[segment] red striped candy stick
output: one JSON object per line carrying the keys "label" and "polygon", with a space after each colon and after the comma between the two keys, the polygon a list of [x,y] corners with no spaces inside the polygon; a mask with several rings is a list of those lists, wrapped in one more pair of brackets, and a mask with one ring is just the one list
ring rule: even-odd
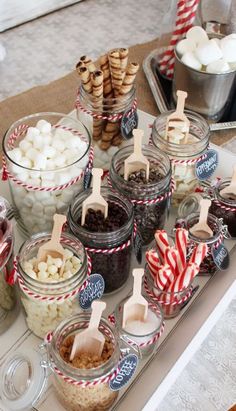
{"label": "red striped candy stick", "polygon": [[206,256],[208,251],[208,247],[207,244],[203,243],[199,243],[194,247],[193,252],[189,260],[190,263],[194,263],[198,265],[199,268],[202,262]]}
{"label": "red striped candy stick", "polygon": [[174,281],[174,277],[175,278],[171,268],[167,263],[166,265],[164,265],[160,268],[156,277],[154,281],[155,285],[161,290],[164,290],[170,286],[170,284]]}
{"label": "red striped candy stick", "polygon": [[179,292],[188,287],[193,279],[199,272],[199,267],[197,264],[193,263],[188,263],[185,268],[182,274],[177,277],[173,283],[169,286],[168,291],[168,292],[175,293]]}
{"label": "red striped candy stick", "polygon": [[160,258],[159,260],[158,254],[155,250],[151,249],[152,250],[148,250],[145,255],[146,256],[146,260],[151,274],[154,279],[155,279],[158,274],[158,272],[161,267]]}
{"label": "red striped candy stick", "polygon": [[155,233],[155,238],[157,246],[158,253],[162,263],[165,263],[165,253],[166,249],[169,249],[170,247],[168,240],[168,236],[165,230],[157,230]]}
{"label": "red striped candy stick", "polygon": [[174,247],[170,247],[170,248],[165,250],[165,260],[166,264],[168,264],[171,270],[173,275],[173,279],[174,279],[176,275],[177,263],[178,252],[177,251]]}
{"label": "red striped candy stick", "polygon": [[186,265],[186,258],[187,246],[188,236],[188,232],[186,229],[182,228],[178,228],[176,229],[175,238],[175,245],[178,253],[177,256],[177,260],[176,275],[180,275],[183,271]]}

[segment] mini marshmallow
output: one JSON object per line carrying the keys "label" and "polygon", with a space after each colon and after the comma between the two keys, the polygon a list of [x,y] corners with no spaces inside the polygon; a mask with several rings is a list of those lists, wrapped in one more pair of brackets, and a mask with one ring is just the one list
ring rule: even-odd
{"label": "mini marshmallow", "polygon": [[193,52],[196,48],[196,44],[193,40],[189,39],[186,38],[178,42],[176,48],[177,54],[181,57],[187,52]]}
{"label": "mini marshmallow", "polygon": [[223,55],[224,60],[229,63],[231,63],[236,62],[236,38],[231,37],[231,38],[226,37],[221,40],[221,48]]}
{"label": "mini marshmallow", "polygon": [[229,65],[224,59],[220,59],[220,60],[213,62],[207,65],[206,70],[206,72],[211,73],[215,73],[215,74],[219,73],[223,73],[229,71],[231,69]]}
{"label": "mini marshmallow", "polygon": [[195,53],[196,57],[201,64],[203,65],[207,65],[222,58],[223,54],[222,55],[222,51],[213,38],[206,43],[200,45],[196,48]]}
{"label": "mini marshmallow", "polygon": [[[57,167],[55,163],[54,159],[47,159],[46,162],[46,170],[55,170]],[[55,160],[57,158],[56,156]]]}
{"label": "mini marshmallow", "polygon": [[46,156],[41,153],[37,152],[37,153],[34,160],[35,168],[41,170],[45,170],[46,168],[47,161]]}
{"label": "mini marshmallow", "polygon": [[44,210],[45,214],[52,216],[56,213],[56,207],[54,206],[48,206],[44,207]]}
{"label": "mini marshmallow", "polygon": [[184,54],[181,59],[183,63],[189,67],[190,67],[196,70],[201,70],[201,64],[192,52],[188,52]]}
{"label": "mini marshmallow", "polygon": [[37,122],[36,126],[40,131],[43,134],[47,134],[51,132],[51,124],[45,120],[42,119]]}
{"label": "mini marshmallow", "polygon": [[43,139],[42,135],[39,135],[34,139],[33,144],[34,148],[39,149],[37,150],[41,150],[41,149],[43,146]]}
{"label": "mini marshmallow", "polygon": [[25,140],[22,140],[19,144],[19,148],[21,151],[22,152],[26,153],[31,147],[32,149],[32,145],[31,142],[28,141],[24,139]]}
{"label": "mini marshmallow", "polygon": [[26,138],[27,140],[33,142],[35,138],[36,137],[40,134],[40,130],[39,132],[38,128],[34,127],[30,127],[27,129]]}
{"label": "mini marshmallow", "polygon": [[65,147],[65,143],[62,140],[58,139],[54,139],[52,143],[52,145],[57,151],[62,152],[64,151],[66,146]]}
{"label": "mini marshmallow", "polygon": [[54,161],[56,167],[59,168],[65,166],[66,160],[65,155],[61,154],[55,158]]}
{"label": "mini marshmallow", "polygon": [[47,159],[51,159],[55,157],[57,154],[57,152],[55,148],[51,146],[44,146],[43,150],[42,151],[42,152]]}
{"label": "mini marshmallow", "polygon": [[29,158],[25,157],[22,157],[20,161],[21,166],[27,168],[32,168],[32,163]]}
{"label": "mini marshmallow", "polygon": [[[26,153],[27,154],[25,154],[27,158],[33,161],[37,158],[36,157],[39,153],[39,151],[32,147],[33,148],[29,148]],[[21,163],[22,165],[22,162]]]}
{"label": "mini marshmallow", "polygon": [[15,148],[12,150],[7,152],[7,154],[12,160],[16,162],[20,162],[20,161],[22,157],[22,152],[19,148]]}
{"label": "mini marshmallow", "polygon": [[198,26],[193,26],[195,27],[190,28],[186,34],[186,38],[190,40],[196,44],[197,46],[200,42],[201,43],[208,41],[208,37],[206,32],[202,27]]}

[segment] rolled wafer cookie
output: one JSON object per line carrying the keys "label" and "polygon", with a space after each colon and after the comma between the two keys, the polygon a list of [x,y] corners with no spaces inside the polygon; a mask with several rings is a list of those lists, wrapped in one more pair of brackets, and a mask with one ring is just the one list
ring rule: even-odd
{"label": "rolled wafer cookie", "polygon": [[114,95],[117,96],[119,95],[119,91],[122,84],[122,74],[120,57],[119,50],[111,50],[108,55],[112,81],[112,85],[114,90]]}
{"label": "rolled wafer cookie", "polygon": [[111,141],[100,141],[99,145],[100,149],[106,151],[111,145]]}
{"label": "rolled wafer cookie", "polygon": [[119,90],[119,94],[121,95],[125,95],[129,93],[133,86],[135,79],[137,73],[139,69],[139,64],[134,62],[130,63],[129,63],[127,68],[125,76],[122,84]]}
{"label": "rolled wafer cookie", "polygon": [[120,61],[120,65],[122,73],[122,78],[124,79],[125,74],[128,62],[128,54],[129,52],[127,48],[121,48],[119,49]]}
{"label": "rolled wafer cookie", "polygon": [[[92,89],[92,93],[94,97],[96,97],[93,102],[93,109],[99,113],[102,113],[103,90],[103,72],[100,70],[95,70],[91,75]],[[95,119],[94,117],[93,122],[93,138],[96,142],[102,138],[103,120],[104,119]]]}
{"label": "rolled wafer cookie", "polygon": [[108,121],[102,133],[102,141],[112,141],[112,140],[115,136],[120,134],[120,126],[118,121],[114,122]]}
{"label": "rolled wafer cookie", "polygon": [[102,55],[99,60],[100,64],[100,67],[103,73],[103,94],[105,98],[113,97],[113,93],[111,75],[110,71],[108,55],[106,54],[104,55]]}
{"label": "rolled wafer cookie", "polygon": [[123,139],[121,135],[120,134],[115,136],[114,136],[111,143],[112,143],[113,146],[117,146],[121,145],[121,144],[123,141]]}
{"label": "rolled wafer cookie", "polygon": [[79,61],[76,65],[75,67],[78,74],[80,77],[80,71],[79,71],[81,67],[85,67],[84,63],[81,61]]}
{"label": "rolled wafer cookie", "polygon": [[84,89],[87,93],[92,94],[93,90],[93,87],[89,70],[88,69],[86,66],[83,66],[79,68],[78,73],[81,79],[82,84]]}
{"label": "rolled wafer cookie", "polygon": [[96,66],[95,65],[92,61],[88,56],[85,55],[80,57],[80,61],[88,68],[91,73],[96,70]]}

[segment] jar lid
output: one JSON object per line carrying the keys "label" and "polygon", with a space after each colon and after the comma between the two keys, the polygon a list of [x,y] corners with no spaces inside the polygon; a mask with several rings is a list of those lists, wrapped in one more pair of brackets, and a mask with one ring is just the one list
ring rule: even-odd
{"label": "jar lid", "polygon": [[193,213],[199,212],[200,208],[199,203],[202,198],[201,194],[197,193],[193,193],[195,194],[192,194],[183,199],[183,200],[180,204],[178,210],[178,216],[181,218],[185,218],[189,215]]}
{"label": "jar lid", "polygon": [[7,410],[12,411],[28,411],[32,410],[33,406],[36,405],[44,392],[47,384],[47,366],[44,366],[42,362],[42,358],[39,353],[32,349],[28,349],[26,355],[20,352],[11,353],[2,365],[0,373],[0,396],[3,403]]}

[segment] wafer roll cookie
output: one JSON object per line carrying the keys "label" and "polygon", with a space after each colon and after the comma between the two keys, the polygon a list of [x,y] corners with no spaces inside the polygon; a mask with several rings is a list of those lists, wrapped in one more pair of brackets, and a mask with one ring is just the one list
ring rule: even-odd
{"label": "wafer roll cookie", "polygon": [[81,81],[83,85],[84,90],[88,93],[91,94],[93,90],[92,82],[91,80],[90,73],[87,67],[83,66],[84,67],[80,67],[78,72],[81,79]]}
{"label": "wafer roll cookie", "polygon": [[133,86],[135,79],[137,73],[139,69],[139,64],[134,62],[133,63],[129,63],[127,69],[122,85],[119,92],[121,96],[122,95],[125,95],[129,93]]}
{"label": "wafer roll cookie", "polygon": [[122,74],[122,79],[124,79],[127,66],[128,62],[128,54],[129,52],[127,48],[120,48],[119,51],[120,59],[120,63]]}
{"label": "wafer roll cookie", "polygon": [[88,56],[85,55],[80,57],[80,61],[89,69],[90,73],[94,72],[96,70],[96,66],[95,65],[92,61]]}
{"label": "wafer roll cookie", "polygon": [[[93,102],[94,109],[100,111],[98,112],[102,112],[103,87],[103,72],[100,70],[96,70],[91,74],[92,84],[93,91],[92,92],[94,97],[96,97],[96,101]],[[93,119],[93,139],[97,141],[101,139],[102,135],[103,121],[103,119]]]}
{"label": "wafer roll cookie", "polygon": [[76,64],[76,67],[75,67],[78,74],[80,77],[80,69],[81,67],[85,67],[84,63],[80,61]]}
{"label": "wafer roll cookie", "polygon": [[114,138],[113,137],[120,133],[120,129],[119,124],[118,122],[114,122],[108,121],[105,127],[105,128],[102,133],[102,141],[110,141]]}
{"label": "wafer roll cookie", "polygon": [[108,54],[110,68],[112,81],[112,84],[114,91],[115,96],[117,96],[119,93],[120,88],[122,84],[122,75],[120,59],[119,51],[117,50],[113,50]]}
{"label": "wafer roll cookie", "polygon": [[119,134],[120,135],[115,135],[117,136],[113,137],[112,142],[111,142],[113,146],[117,146],[121,145],[121,144],[123,141],[123,139],[121,135]]}
{"label": "wafer roll cookie", "polygon": [[109,65],[109,60],[107,55],[106,54],[102,56],[101,56],[99,60],[101,69],[103,73],[103,94],[105,98],[109,97],[113,97],[112,83],[110,70]]}
{"label": "wafer roll cookie", "polygon": [[111,141],[101,141],[99,144],[100,149],[106,151],[111,145]]}

